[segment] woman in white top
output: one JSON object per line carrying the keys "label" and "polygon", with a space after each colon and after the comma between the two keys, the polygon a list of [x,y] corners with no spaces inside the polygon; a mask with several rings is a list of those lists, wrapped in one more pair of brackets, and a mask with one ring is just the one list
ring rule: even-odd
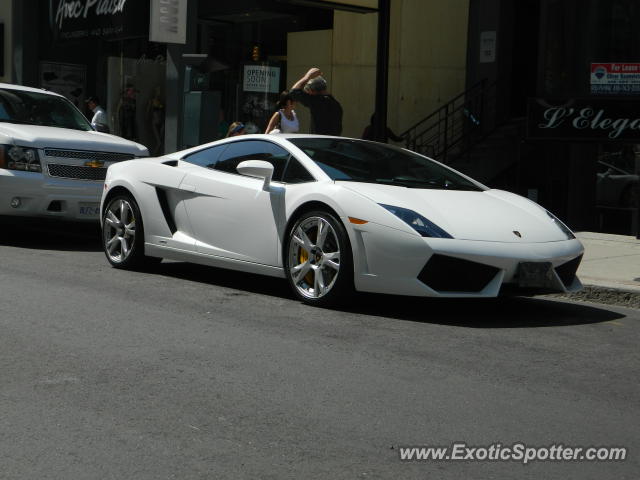
{"label": "woman in white top", "polygon": [[294,109],[295,103],[291,98],[288,91],[284,90],[281,94],[278,104],[279,110],[274,113],[270,120],[265,133],[297,133],[299,130],[299,122]]}

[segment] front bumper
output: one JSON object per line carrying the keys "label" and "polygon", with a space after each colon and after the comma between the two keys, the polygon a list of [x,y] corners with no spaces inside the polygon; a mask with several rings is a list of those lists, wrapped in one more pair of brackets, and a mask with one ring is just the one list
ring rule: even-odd
{"label": "front bumper", "polygon": [[0,169],[0,215],[35,217],[59,218],[77,221],[95,221],[99,219],[99,206],[103,185],[103,181],[90,181],[49,177],[39,173]]}
{"label": "front bumper", "polygon": [[[495,297],[507,290],[518,290],[524,283],[523,294],[578,291],[582,286],[575,274],[584,248],[577,239],[538,243],[516,242],[495,242],[449,239],[424,238],[379,225],[367,224],[352,230],[352,244],[354,252],[355,284],[357,290],[380,293],[417,296],[448,297]],[[523,282],[521,265],[531,263],[548,265],[548,278],[538,286],[530,281]],[[429,268],[437,263],[440,268]]]}

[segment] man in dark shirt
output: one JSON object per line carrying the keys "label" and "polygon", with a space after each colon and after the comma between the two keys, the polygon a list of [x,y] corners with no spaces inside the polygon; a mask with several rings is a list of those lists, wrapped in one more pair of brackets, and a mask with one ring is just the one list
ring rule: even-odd
{"label": "man in dark shirt", "polygon": [[327,85],[326,80],[322,77],[322,73],[319,69],[314,67],[309,70],[305,75],[294,84],[290,91],[290,95],[293,100],[299,102],[309,108],[312,119],[311,133],[326,135],[341,135],[342,129],[342,118],[343,112],[340,103],[331,95],[327,91]]}

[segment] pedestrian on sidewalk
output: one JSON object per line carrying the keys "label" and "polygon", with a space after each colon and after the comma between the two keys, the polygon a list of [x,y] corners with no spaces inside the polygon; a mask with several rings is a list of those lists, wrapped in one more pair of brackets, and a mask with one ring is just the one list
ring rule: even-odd
{"label": "pedestrian on sidewalk", "polygon": [[310,110],[312,120],[311,133],[326,135],[341,135],[343,110],[340,104],[327,90],[327,81],[322,77],[322,73],[319,68],[313,67],[291,87],[290,93],[292,100],[299,102],[305,106]]}
{"label": "pedestrian on sidewalk", "polygon": [[98,131],[102,132],[109,133],[108,120],[106,112],[100,105],[100,102],[97,96],[89,96],[86,101],[86,104],[93,114],[91,121],[92,126]]}
{"label": "pedestrian on sidewalk", "polygon": [[264,133],[297,133],[299,130],[299,122],[294,109],[295,103],[292,99],[290,93],[285,90],[280,94],[280,98],[277,105],[279,110],[275,112],[271,118],[267,127]]}
{"label": "pedestrian on sidewalk", "polygon": [[232,123],[231,124],[227,132],[226,138],[240,135],[244,135],[246,133],[245,129],[246,129],[245,125],[241,122],[237,121]]}
{"label": "pedestrian on sidewalk", "polygon": [[[361,138],[365,140],[376,140],[374,133],[374,126],[376,122],[377,118],[377,114],[374,113],[370,119],[370,125],[366,126],[364,130]],[[392,140],[395,142],[399,142],[404,141],[404,137],[396,135],[391,129],[387,126],[386,130],[387,138]]]}

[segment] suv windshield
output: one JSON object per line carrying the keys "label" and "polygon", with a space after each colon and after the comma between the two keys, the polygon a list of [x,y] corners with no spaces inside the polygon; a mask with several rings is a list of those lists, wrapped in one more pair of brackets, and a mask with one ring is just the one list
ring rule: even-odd
{"label": "suv windshield", "polygon": [[479,191],[483,190],[478,185],[445,167],[421,155],[393,146],[372,142],[351,139],[335,138],[292,138],[288,140],[306,153],[325,173],[335,181],[347,181],[395,185],[413,188]]}
{"label": "suv windshield", "polygon": [[74,105],[65,98],[50,94],[12,89],[0,89],[0,122],[37,125],[88,131],[92,130],[90,123]]}

